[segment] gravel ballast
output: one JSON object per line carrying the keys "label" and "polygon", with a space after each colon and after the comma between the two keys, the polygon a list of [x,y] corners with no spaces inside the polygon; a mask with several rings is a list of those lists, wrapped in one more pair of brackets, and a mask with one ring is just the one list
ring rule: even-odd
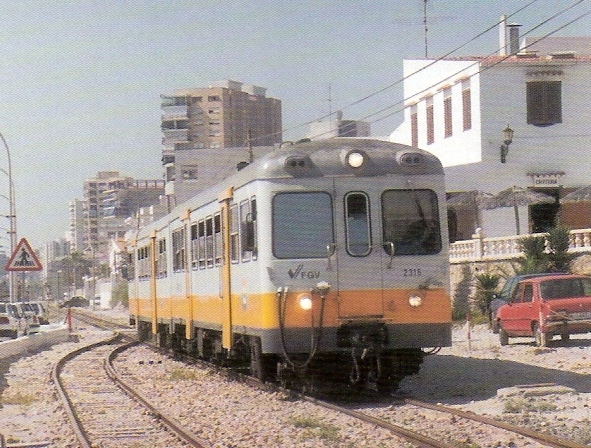
{"label": "gravel ballast", "polygon": [[[453,346],[426,358],[420,373],[404,380],[396,397],[410,395],[418,399],[451,405],[538,430],[544,430],[591,445],[591,335],[575,336],[569,342],[554,341],[548,348],[536,348],[528,338],[512,340],[509,346],[500,346],[497,336],[483,325],[473,327],[459,326],[454,329]],[[361,424],[347,417],[339,417],[306,403],[292,401],[280,394],[270,395],[240,383],[219,379],[213,381],[198,371],[190,373],[187,366],[138,349],[120,360],[119,369],[129,369],[141,363],[140,375],[147,383],[146,391],[166,405],[166,413],[178,407],[180,419],[185,418],[188,426],[203,421],[192,429],[204,436],[211,435],[215,447],[339,447],[403,447],[408,446],[388,433]],[[109,333],[79,326],[80,342],[69,342],[3,365],[2,404],[0,411],[0,431],[10,443],[49,440],[55,447],[68,448],[77,446],[50,383],[50,371],[57,359],[81,345],[104,337]],[[489,444],[472,445],[496,447],[509,446],[492,439]]]}

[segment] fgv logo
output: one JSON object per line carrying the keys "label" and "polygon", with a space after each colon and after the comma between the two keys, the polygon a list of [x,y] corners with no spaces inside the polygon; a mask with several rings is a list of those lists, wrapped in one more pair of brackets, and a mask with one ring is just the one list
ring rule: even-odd
{"label": "fgv logo", "polygon": [[289,269],[288,273],[290,277],[290,278],[294,279],[297,278],[301,278],[316,279],[320,277],[320,271],[307,271],[303,270],[304,265],[300,263],[295,270]]}

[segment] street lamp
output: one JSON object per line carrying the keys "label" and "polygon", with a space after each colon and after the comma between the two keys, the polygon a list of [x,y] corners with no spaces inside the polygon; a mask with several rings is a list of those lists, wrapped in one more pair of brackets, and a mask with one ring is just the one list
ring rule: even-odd
{"label": "street lamp", "polygon": [[513,140],[513,136],[514,132],[508,125],[503,131],[504,139],[502,145],[501,143],[500,151],[500,155],[501,163],[506,163],[506,157],[508,153],[509,147]]}
{"label": "street lamp", "polygon": [[[0,138],[5,148],[7,157],[7,171],[3,169],[1,170],[8,176],[9,188],[9,193],[8,198],[10,205],[10,212],[7,216],[10,220],[10,229],[11,255],[14,251],[16,246],[17,237],[16,214],[15,196],[14,185],[12,175],[12,166],[10,150],[6,141],[2,133],[0,131]],[[17,296],[17,285],[15,272],[11,271],[9,278],[10,280],[10,301],[15,303]]]}

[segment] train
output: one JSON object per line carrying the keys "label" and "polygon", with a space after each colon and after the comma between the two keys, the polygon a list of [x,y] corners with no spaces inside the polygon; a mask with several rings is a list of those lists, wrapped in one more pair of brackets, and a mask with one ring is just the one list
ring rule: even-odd
{"label": "train", "polygon": [[285,144],[203,190],[160,219],[128,234],[130,324],[136,327],[139,339],[156,343],[163,348],[244,370],[258,379],[305,387],[323,384],[392,392],[404,377],[418,372],[426,354],[438,347],[451,346],[451,301],[449,293],[449,244],[444,173],[439,159],[425,150],[386,141],[345,137]]}

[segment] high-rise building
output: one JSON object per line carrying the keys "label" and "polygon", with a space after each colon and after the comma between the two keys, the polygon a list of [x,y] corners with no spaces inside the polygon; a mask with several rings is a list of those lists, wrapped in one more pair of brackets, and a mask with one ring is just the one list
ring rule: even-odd
{"label": "high-rise building", "polygon": [[314,122],[310,124],[310,138],[313,140],[321,140],[336,137],[369,137],[371,134],[371,130],[370,123],[362,121],[350,120],[343,119],[342,111],[337,111],[335,120],[331,115],[327,120]]}
{"label": "high-rise building", "polygon": [[[223,149],[267,146],[271,148],[282,142],[282,127],[281,100],[266,96],[266,88],[244,84],[237,81],[227,80],[212,83],[207,87],[175,90],[172,94],[162,95],[161,107],[162,111],[161,126],[163,133],[163,141],[162,162],[166,171],[166,194],[172,197],[175,193],[175,184],[187,180],[195,180],[204,167],[204,155],[210,158]],[[187,151],[193,151],[195,156],[193,165],[186,162],[181,172],[174,162],[182,150],[184,160],[193,158]]]}
{"label": "high-rise building", "polygon": [[111,239],[123,237],[128,228],[125,221],[128,217],[132,216],[142,208],[159,202],[160,198],[164,193],[164,181],[159,179],[155,180],[138,180],[127,176],[123,176],[117,171],[102,171],[97,173],[97,177],[84,181],[84,199],[86,203],[86,208],[84,216],[85,233],[84,246],[77,249],[86,252],[94,252],[95,256],[103,257],[107,255]]}

